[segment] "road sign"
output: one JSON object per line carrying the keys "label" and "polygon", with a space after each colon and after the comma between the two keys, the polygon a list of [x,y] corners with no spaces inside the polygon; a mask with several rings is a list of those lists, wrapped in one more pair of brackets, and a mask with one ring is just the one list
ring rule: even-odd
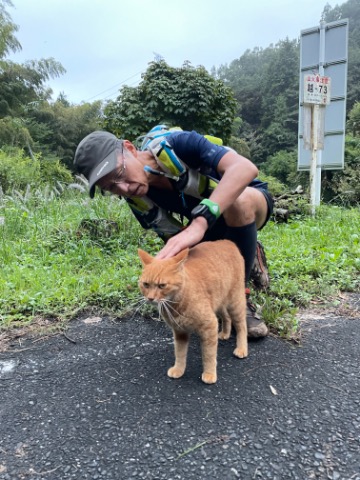
{"label": "road sign", "polygon": [[304,104],[312,104],[325,105],[330,104],[331,81],[330,77],[328,77],[312,74],[306,74],[304,78],[304,95],[303,100]]}
{"label": "road sign", "polygon": [[[324,132],[323,151],[318,152],[318,169],[323,170],[344,169],[345,120],[346,116],[346,96],[348,41],[348,19],[327,23],[321,23],[319,27],[315,27],[301,31],[300,42],[300,74],[298,152],[298,170],[309,170],[312,158],[311,151],[304,146],[304,116],[307,116],[306,109],[305,83],[309,77],[327,77],[331,79],[330,103],[326,105],[324,115]],[[314,86],[319,86],[315,80]]]}

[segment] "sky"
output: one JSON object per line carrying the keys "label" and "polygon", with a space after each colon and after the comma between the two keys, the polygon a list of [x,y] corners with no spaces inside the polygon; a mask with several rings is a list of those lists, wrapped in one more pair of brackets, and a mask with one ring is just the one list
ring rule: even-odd
{"label": "sky", "polygon": [[[291,40],[299,38],[301,30],[318,26],[327,0],[180,0],[12,0],[13,6],[6,9],[19,29],[15,35],[22,45],[22,52],[10,55],[6,58],[18,63],[52,57],[66,69],[66,73],[57,79],[51,79],[47,84],[53,91],[53,100],[63,91],[70,103],[77,104],[99,100],[115,99],[122,85],[135,86],[141,81],[141,74],[145,72],[150,62],[161,56],[171,67],[179,67],[187,60],[194,66],[202,65],[209,71],[214,67],[230,63],[241,56],[245,51],[256,47],[265,48],[287,38]],[[329,4],[333,7],[342,1],[334,2],[329,0]]]}

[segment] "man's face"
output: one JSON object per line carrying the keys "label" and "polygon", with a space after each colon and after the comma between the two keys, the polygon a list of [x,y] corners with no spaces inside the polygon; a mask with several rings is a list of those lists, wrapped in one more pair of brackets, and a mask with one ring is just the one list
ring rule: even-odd
{"label": "man's face", "polygon": [[98,181],[97,184],[101,189],[115,195],[130,197],[141,197],[147,194],[148,188],[149,187],[146,173],[144,171],[143,166],[133,154],[128,149],[124,148],[121,152],[118,153],[118,161],[116,169],[105,176]]}

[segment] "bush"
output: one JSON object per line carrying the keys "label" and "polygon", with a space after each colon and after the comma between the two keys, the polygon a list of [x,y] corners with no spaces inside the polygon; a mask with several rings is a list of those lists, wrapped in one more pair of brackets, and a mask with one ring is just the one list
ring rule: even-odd
{"label": "bush", "polygon": [[48,184],[52,185],[58,182],[70,183],[73,179],[72,175],[69,169],[65,165],[61,163],[59,159],[55,157],[47,157],[40,160],[40,168],[41,182],[44,184]]}
{"label": "bush", "polygon": [[334,203],[342,205],[356,205],[360,204],[360,142],[359,138],[348,135],[345,141],[345,165],[343,170],[339,171],[329,171],[325,173],[323,181],[325,199],[331,200]]}
{"label": "bush", "polygon": [[265,174],[260,171],[259,177],[258,177],[261,181],[266,182],[268,183],[268,187],[271,194],[275,197],[277,197],[289,191],[288,190],[288,189],[286,185],[285,185],[276,178]]}
{"label": "bush", "polygon": [[27,157],[22,149],[13,149],[7,152],[0,150],[0,186],[4,193],[10,193],[11,190],[22,190],[26,189],[28,185],[36,187],[47,184],[53,185],[57,182],[64,182],[68,183],[72,181],[72,174],[65,166],[60,163],[60,160],[54,157],[49,157],[42,159],[40,154],[37,154],[33,160]]}
{"label": "bush", "polygon": [[249,146],[248,145],[244,140],[239,138],[235,136],[231,136],[228,145],[241,155],[249,159],[251,155]]}
{"label": "bush", "polygon": [[20,190],[24,189],[29,184],[33,185],[39,183],[41,177],[40,170],[40,163],[38,160],[34,161],[24,155],[23,149],[19,149],[10,154],[3,152],[5,151],[0,150],[0,185],[4,193],[8,192],[13,189]]}
{"label": "bush", "polygon": [[265,174],[275,177],[283,183],[289,186],[289,176],[297,171],[297,155],[295,151],[288,151],[282,150],[269,157],[269,159],[261,166]]}

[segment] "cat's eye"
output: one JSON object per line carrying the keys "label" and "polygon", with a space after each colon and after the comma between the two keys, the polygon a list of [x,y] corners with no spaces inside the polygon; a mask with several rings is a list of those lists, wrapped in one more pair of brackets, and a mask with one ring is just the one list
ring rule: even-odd
{"label": "cat's eye", "polygon": [[142,282],[144,283],[142,284],[145,289],[146,287],[146,289],[150,287],[150,284],[146,282]]}
{"label": "cat's eye", "polygon": [[166,284],[164,283],[162,283],[158,285],[159,290],[160,289],[164,289],[166,286]]}

